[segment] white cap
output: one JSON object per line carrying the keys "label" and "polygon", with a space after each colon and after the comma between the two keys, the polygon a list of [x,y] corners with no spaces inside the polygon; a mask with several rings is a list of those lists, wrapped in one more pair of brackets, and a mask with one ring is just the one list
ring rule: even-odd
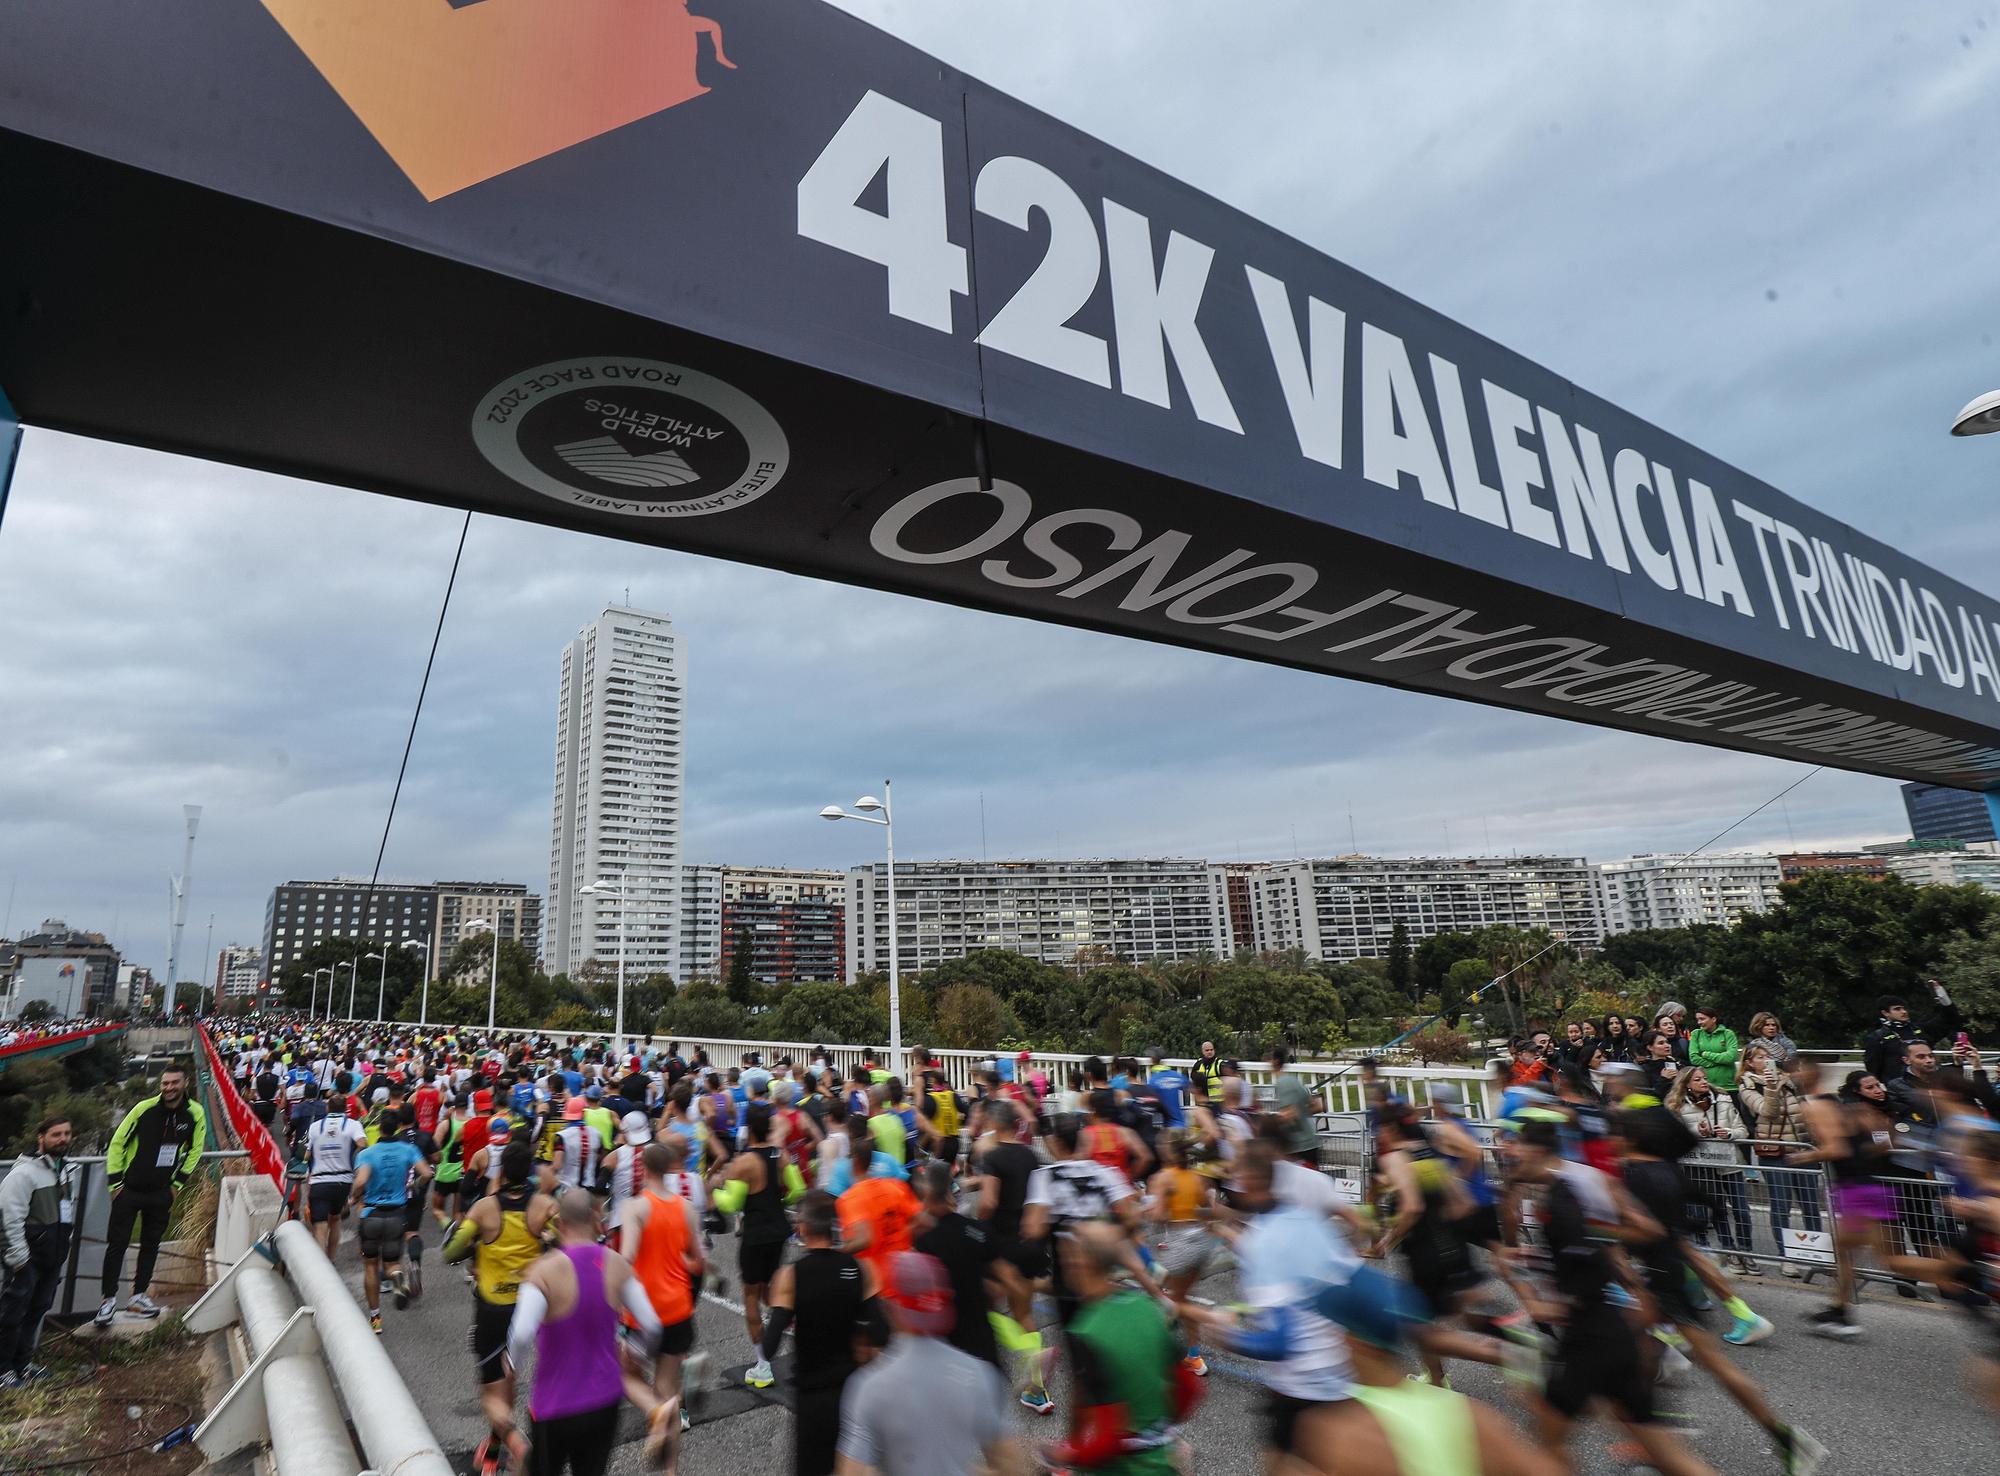
{"label": "white cap", "polygon": [[371,1102],[376,1104],[385,1103],[388,1099],[389,1093],[386,1087],[377,1087],[370,1098]]}
{"label": "white cap", "polygon": [[626,1142],[635,1146],[642,1145],[651,1140],[653,1134],[649,1121],[644,1113],[636,1110],[623,1115],[622,1126]]}

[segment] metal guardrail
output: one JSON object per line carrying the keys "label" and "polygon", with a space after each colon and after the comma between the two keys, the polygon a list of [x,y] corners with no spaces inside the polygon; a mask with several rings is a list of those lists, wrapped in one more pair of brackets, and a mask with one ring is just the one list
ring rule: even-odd
{"label": "metal guardrail", "polygon": [[[75,1157],[69,1161],[81,1168],[75,1210],[75,1232],[72,1236],[58,1301],[49,1315],[59,1323],[72,1323],[94,1313],[97,1299],[94,1293],[81,1310],[77,1305],[78,1286],[96,1280],[102,1273],[102,1252],[108,1227],[111,1196],[106,1181],[103,1155]],[[199,1157],[204,1166],[247,1157],[242,1150],[208,1150]],[[155,1284],[188,1290],[206,1281],[159,1275],[156,1269]],[[0,1159],[0,1177],[4,1177],[17,1160],[11,1157]]]}
{"label": "metal guardrail", "polygon": [[[454,1471],[392,1360],[385,1357],[363,1311],[306,1225],[287,1219],[243,1253],[185,1318],[192,1332],[215,1333],[240,1323],[251,1356],[242,1374],[195,1431],[194,1440],[211,1463],[268,1441],[277,1476],[352,1476],[361,1466],[347,1432],[350,1421],[368,1469],[403,1476],[454,1476]],[[276,1192],[259,1180],[255,1188],[273,1202]]]}

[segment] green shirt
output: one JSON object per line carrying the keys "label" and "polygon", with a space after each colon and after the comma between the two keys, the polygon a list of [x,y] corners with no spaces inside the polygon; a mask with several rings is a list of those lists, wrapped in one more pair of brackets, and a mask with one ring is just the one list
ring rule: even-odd
{"label": "green shirt", "polygon": [[900,1165],[906,1162],[907,1137],[901,1119],[893,1112],[886,1109],[867,1118],[867,1126],[878,1150],[890,1156]]}
{"label": "green shirt", "polygon": [[1703,1068],[1712,1086],[1722,1092],[1734,1091],[1740,1054],[1739,1040],[1734,1031],[1725,1026],[1709,1031],[1698,1028],[1691,1033],[1688,1044],[1689,1065]]}
{"label": "green shirt", "polygon": [[1274,1105],[1278,1110],[1294,1110],[1298,1118],[1287,1127],[1287,1150],[1294,1155],[1316,1152],[1317,1134],[1313,1122],[1315,1108],[1312,1096],[1302,1079],[1289,1071],[1278,1075],[1274,1083]]}
{"label": "green shirt", "polygon": [[[1127,1430],[1141,1435],[1165,1432],[1172,1419],[1171,1391],[1181,1352],[1158,1305],[1137,1290],[1125,1289],[1083,1307],[1069,1328],[1075,1358],[1071,1376],[1083,1390],[1077,1399],[1084,1405],[1123,1405],[1127,1412]],[[1169,1445],[1141,1451],[1093,1468],[1101,1476],[1174,1476],[1177,1470]]]}

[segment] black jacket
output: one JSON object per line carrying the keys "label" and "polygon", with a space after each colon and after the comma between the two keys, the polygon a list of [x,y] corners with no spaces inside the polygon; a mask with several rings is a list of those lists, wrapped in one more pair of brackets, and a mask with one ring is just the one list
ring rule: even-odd
{"label": "black jacket", "polygon": [[1863,1064],[1866,1071],[1887,1086],[1903,1074],[1903,1051],[1910,1041],[1917,1038],[1915,1026],[1910,1022],[1897,1022],[1884,1019],[1863,1038]]}

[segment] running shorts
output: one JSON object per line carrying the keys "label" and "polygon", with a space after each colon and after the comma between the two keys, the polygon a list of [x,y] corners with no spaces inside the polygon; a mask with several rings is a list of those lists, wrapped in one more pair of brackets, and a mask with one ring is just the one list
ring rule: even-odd
{"label": "running shorts", "polygon": [[551,1419],[533,1418],[529,1434],[530,1452],[527,1476],[553,1476],[566,1472],[602,1472],[607,1470],[616,1442],[620,1403],[614,1403],[603,1408]]}
{"label": "running shorts", "polygon": [[308,1190],[309,1217],[313,1223],[344,1219],[348,1213],[348,1206],[352,1191],[352,1181],[322,1181],[310,1183]]}
{"label": "running shorts", "polygon": [[404,1253],[404,1207],[399,1205],[365,1211],[359,1223],[362,1256],[385,1262],[401,1261]]}
{"label": "running shorts", "polygon": [[1215,1244],[1206,1227],[1198,1223],[1169,1225],[1161,1261],[1165,1273],[1170,1277],[1199,1274],[1211,1259]]}
{"label": "running shorts", "polygon": [[490,1302],[474,1291],[474,1316],[468,1342],[474,1362],[475,1383],[480,1386],[499,1381],[505,1374],[504,1356],[515,1304]]}
{"label": "running shorts", "polygon": [[1549,1405],[1569,1419],[1579,1418],[1594,1398],[1603,1398],[1630,1424],[1650,1424],[1654,1419],[1651,1392],[1644,1375],[1637,1336],[1615,1308],[1602,1306],[1581,1310],[1562,1331],[1543,1396]]}
{"label": "running shorts", "polygon": [[1858,1183],[1836,1183],[1832,1187],[1832,1206],[1836,1219],[1861,1219],[1889,1223],[1897,1219],[1893,1193],[1887,1186],[1878,1182]]}
{"label": "running shorts", "polygon": [[739,1270],[741,1281],[748,1286],[767,1284],[775,1275],[781,1263],[784,1246],[783,1240],[765,1243],[741,1242],[739,1246]]}
{"label": "running shorts", "polygon": [[1298,1420],[1306,1413],[1321,1407],[1324,1402],[1299,1398],[1267,1390],[1265,1394],[1266,1442],[1268,1449],[1286,1455],[1294,1454]]}

